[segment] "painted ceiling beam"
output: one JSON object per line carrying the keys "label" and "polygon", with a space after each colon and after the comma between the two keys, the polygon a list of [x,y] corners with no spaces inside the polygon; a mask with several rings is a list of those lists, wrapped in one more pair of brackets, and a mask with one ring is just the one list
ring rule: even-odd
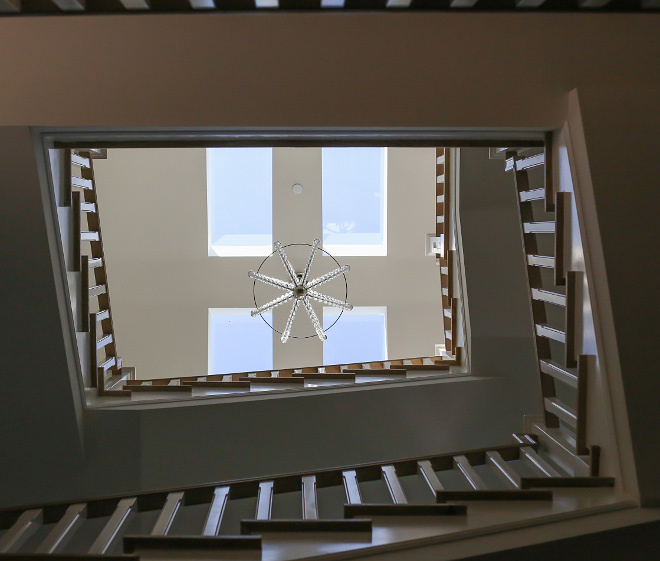
{"label": "painted ceiling beam", "polygon": [[66,11],[85,11],[85,0],[53,0],[51,1],[58,6],[61,10]]}
{"label": "painted ceiling beam", "polygon": [[21,0],[0,0],[0,12],[19,12],[21,5]]}

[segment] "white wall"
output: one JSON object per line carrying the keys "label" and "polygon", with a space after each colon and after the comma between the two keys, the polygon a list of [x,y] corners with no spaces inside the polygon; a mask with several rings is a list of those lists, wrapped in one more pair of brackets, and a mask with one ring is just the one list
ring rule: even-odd
{"label": "white wall", "polygon": [[[110,149],[108,159],[94,161],[114,323],[119,351],[126,365],[135,366],[139,378],[169,377],[207,374],[208,308],[253,308],[252,285],[246,271],[257,269],[263,257],[207,257],[206,155],[204,149]],[[439,271],[434,258],[424,255],[425,235],[434,231],[435,150],[431,148],[388,149],[388,257],[338,257],[339,262],[352,265],[348,274],[349,300],[354,306],[387,306],[389,357],[434,355],[434,344],[442,341],[441,305]],[[273,151],[274,180],[273,193],[273,239],[286,243],[299,242],[310,243],[314,237],[321,237],[321,148],[278,148]],[[323,364],[322,345],[317,338],[280,343],[278,333],[273,333],[274,368]],[[314,276],[332,268],[320,256],[315,263]],[[276,323],[284,324],[290,305],[276,308]],[[306,331],[314,333],[302,308],[296,319]],[[291,186],[300,182],[305,189],[300,196],[292,195]],[[282,277],[281,264],[268,273]]]}

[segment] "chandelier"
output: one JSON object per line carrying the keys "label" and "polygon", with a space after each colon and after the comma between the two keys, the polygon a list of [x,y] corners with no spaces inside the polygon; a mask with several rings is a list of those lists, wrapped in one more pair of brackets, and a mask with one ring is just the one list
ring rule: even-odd
{"label": "chandelier", "polygon": [[[349,312],[354,307],[349,303],[324,294],[315,290],[319,286],[332,280],[349,271],[351,267],[343,265],[312,280],[309,280],[310,271],[316,252],[319,248],[320,240],[316,238],[311,245],[311,249],[303,272],[296,272],[288,258],[281,243],[277,240],[274,245],[275,250],[271,255],[278,254],[289,279],[288,281],[278,279],[253,271],[249,271],[248,276],[255,281],[259,281],[265,284],[286,291],[281,296],[251,311],[251,316],[255,317],[289,301],[294,300],[284,329],[281,333],[281,342],[285,344],[291,335],[291,329],[298,309],[302,304],[319,339],[325,341],[327,336],[312,306],[310,298],[325,305],[336,307]],[[326,255],[330,254],[321,249]]]}

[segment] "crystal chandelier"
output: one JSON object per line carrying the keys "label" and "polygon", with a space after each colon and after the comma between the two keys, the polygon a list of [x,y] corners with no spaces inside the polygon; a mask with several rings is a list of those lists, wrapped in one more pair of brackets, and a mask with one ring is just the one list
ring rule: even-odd
{"label": "crystal chandelier", "polygon": [[315,254],[319,248],[320,240],[315,238],[311,246],[311,250],[304,271],[300,273],[296,273],[287,256],[280,241],[275,241],[275,251],[279,256],[290,280],[288,281],[281,280],[250,270],[248,274],[250,278],[270,286],[285,290],[283,295],[251,311],[251,316],[255,317],[293,299],[293,304],[284,329],[281,335],[281,342],[286,343],[290,336],[291,330],[296,313],[301,304],[305,309],[319,339],[325,341],[327,337],[317,316],[310,302],[310,298],[324,304],[349,311],[354,307],[349,303],[316,291],[315,288],[340,276],[350,270],[349,265],[344,265],[310,281],[309,276]]}

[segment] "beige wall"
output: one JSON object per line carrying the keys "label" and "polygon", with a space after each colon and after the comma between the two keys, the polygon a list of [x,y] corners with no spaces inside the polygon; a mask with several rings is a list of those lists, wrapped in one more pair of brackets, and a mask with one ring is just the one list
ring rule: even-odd
{"label": "beige wall", "polygon": [[[110,150],[108,159],[95,161],[95,168],[114,321],[119,351],[126,365],[136,366],[139,378],[208,374],[208,308],[253,308],[252,285],[246,271],[257,269],[263,257],[207,257],[206,153],[204,149],[135,149],[131,150]],[[388,257],[339,257],[340,264],[349,263],[349,301],[355,306],[387,306],[389,353],[391,357],[434,355],[434,345],[442,341],[441,306],[438,269],[434,258],[424,255],[425,234],[434,231],[435,207],[435,150],[430,148],[388,149]],[[273,235],[284,243],[307,242],[321,234],[320,148],[279,148],[274,150]],[[274,368],[323,364],[322,345],[318,339],[293,340],[283,346],[274,332]],[[320,257],[315,263],[314,276],[333,268]],[[313,333],[302,308],[296,320],[304,331]],[[290,306],[276,308],[278,326],[285,322]],[[298,181],[305,187],[302,196],[292,195],[290,186]],[[282,276],[281,265],[268,274]],[[326,293],[336,295],[328,283]],[[317,313],[321,318],[322,306],[317,305]]]}
{"label": "beige wall", "polygon": [[[237,126],[490,127],[546,129],[562,127],[566,116],[568,91],[578,88],[598,221],[601,227],[606,276],[594,278],[593,290],[597,297],[608,289],[612,299],[611,330],[616,333],[642,497],[660,501],[657,473],[660,378],[655,371],[658,324],[648,295],[657,292],[657,260],[648,259],[657,242],[658,113],[656,100],[660,99],[660,20],[656,14],[286,14],[107,16],[40,18],[6,18],[0,20],[0,125],[106,126]],[[13,356],[28,356],[42,341],[27,336],[14,339]],[[11,193],[23,188],[13,183],[3,189],[7,221],[16,220]],[[374,438],[374,456],[392,457],[390,442],[401,440],[391,433],[380,448]],[[11,308],[34,305],[29,293],[11,292]],[[20,479],[27,460],[3,470],[10,485]],[[29,362],[16,361],[5,373],[14,379],[29,380],[21,375]],[[42,372],[52,374],[55,352],[44,355]],[[13,391],[15,408],[32,406]],[[30,231],[22,226],[18,231],[28,247]],[[20,313],[13,314],[11,324],[29,321]],[[49,474],[58,468],[49,457]],[[58,474],[69,473],[60,465]]]}
{"label": "beige wall", "polygon": [[213,14],[3,19],[0,23],[0,76],[4,76],[0,97],[0,121],[3,125],[158,126],[347,126],[536,127],[561,126],[566,108],[565,94],[576,86],[611,84],[623,88],[642,83],[658,84],[658,18],[654,15],[608,14],[348,14]]}

